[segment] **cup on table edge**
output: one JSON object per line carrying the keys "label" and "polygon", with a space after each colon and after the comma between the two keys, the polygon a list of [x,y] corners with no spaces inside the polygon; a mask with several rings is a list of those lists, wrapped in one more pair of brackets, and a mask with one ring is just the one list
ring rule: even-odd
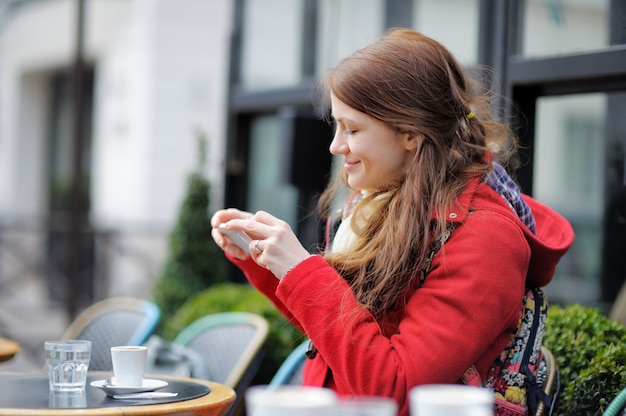
{"label": "cup on table edge", "polygon": [[247,389],[245,394],[246,414],[250,416],[333,416],[338,399],[334,391],[330,389],[321,387],[311,387],[290,385],[277,387],[264,385],[256,385]]}
{"label": "cup on table edge", "polygon": [[113,367],[113,383],[118,386],[133,387],[142,386],[144,381],[144,375],[147,358],[147,347],[143,346],[115,346],[111,348],[111,356]]}
{"label": "cup on table edge", "polygon": [[389,397],[375,396],[362,396],[344,397],[340,396],[336,405],[335,408],[334,416],[397,416],[398,407],[396,401]]}
{"label": "cup on table edge", "polygon": [[410,402],[410,416],[494,416],[494,410],[495,396],[492,390],[487,388],[456,384],[433,384],[431,385],[423,385],[412,388],[409,394]]}
{"label": "cup on table edge", "polygon": [[88,367],[90,362],[92,345],[90,341],[84,340],[52,340],[44,342],[44,347],[49,379],[49,388],[51,391],[70,392],[80,392],[85,390]]}

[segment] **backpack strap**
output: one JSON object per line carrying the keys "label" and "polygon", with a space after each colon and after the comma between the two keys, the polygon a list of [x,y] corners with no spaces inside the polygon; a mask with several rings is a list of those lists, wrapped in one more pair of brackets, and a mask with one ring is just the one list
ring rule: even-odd
{"label": "backpack strap", "polygon": [[450,236],[455,227],[459,224],[453,223],[448,222],[446,225],[446,229],[443,233],[436,237],[431,245],[431,249],[426,259],[424,266],[421,271],[419,287],[423,286],[425,281],[426,277],[431,270],[432,264],[434,257],[439,251]]}

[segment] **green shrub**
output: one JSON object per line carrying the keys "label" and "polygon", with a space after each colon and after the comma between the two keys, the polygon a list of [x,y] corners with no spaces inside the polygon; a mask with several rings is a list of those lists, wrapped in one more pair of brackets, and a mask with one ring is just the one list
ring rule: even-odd
{"label": "green shrub", "polygon": [[601,415],[609,404],[626,385],[626,327],[620,323],[609,319],[598,310],[575,304],[563,308],[558,306],[551,306],[548,313],[544,345],[553,352],[561,377],[561,391],[554,415],[567,416]]}
{"label": "green shrub", "polygon": [[268,299],[248,284],[225,283],[215,285],[199,293],[191,298],[181,306],[176,314],[164,322],[162,336],[166,339],[171,340],[184,328],[201,317],[210,314],[231,311],[238,311],[251,312],[262,316],[268,320],[270,328],[265,355],[253,384],[264,384],[270,381],[280,365],[294,348],[305,339],[303,333],[290,324]]}

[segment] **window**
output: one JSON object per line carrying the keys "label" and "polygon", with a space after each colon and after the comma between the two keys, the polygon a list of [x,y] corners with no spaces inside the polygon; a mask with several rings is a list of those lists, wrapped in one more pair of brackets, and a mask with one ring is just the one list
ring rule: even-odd
{"label": "window", "polygon": [[250,156],[248,174],[248,210],[252,212],[263,210],[289,223],[292,228],[296,230],[298,191],[282,179],[281,165],[280,161],[284,153],[284,135],[280,118],[273,115],[262,115],[254,118],[251,123],[250,146]]}
{"label": "window", "polygon": [[478,0],[414,0],[414,29],[437,40],[452,52],[462,65],[472,65],[477,62],[478,40],[478,25],[479,21],[478,10]]}
{"label": "window", "polygon": [[301,80],[301,44],[302,34],[300,29],[302,17],[303,0],[247,0],[244,16],[244,27],[242,45],[242,65],[241,79],[242,87],[247,90],[254,90],[293,86],[298,84]]}
{"label": "window", "polygon": [[[524,8],[523,45],[523,54],[532,57],[562,54],[600,49],[609,45],[609,0],[526,0]],[[617,6],[619,2],[612,2]]]}
{"label": "window", "polygon": [[380,0],[319,0],[319,26],[317,31],[319,48],[317,63],[317,74],[321,75],[337,64],[339,60],[359,49],[377,40],[384,33],[384,2]]}
{"label": "window", "polygon": [[619,221],[619,218],[606,218],[605,207],[620,193],[624,171],[624,144],[626,140],[626,133],[616,125],[624,122],[610,115],[626,104],[626,95],[622,93],[603,94],[595,93],[540,98],[537,102],[537,119],[535,135],[533,178],[533,193],[536,198],[552,207],[568,218],[574,228],[576,236],[573,246],[558,266],[554,282],[546,288],[552,301],[591,303],[601,300],[601,288],[608,282],[602,276],[603,240],[607,231],[604,226],[605,220]]}

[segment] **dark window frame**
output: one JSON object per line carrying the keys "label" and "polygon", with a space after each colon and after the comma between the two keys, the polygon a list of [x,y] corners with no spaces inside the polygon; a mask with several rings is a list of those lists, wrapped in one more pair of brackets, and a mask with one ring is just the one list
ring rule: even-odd
{"label": "dark window frame", "polygon": [[[541,97],[586,93],[604,93],[626,91],[626,45],[621,44],[586,52],[536,58],[529,58],[521,55],[521,45],[525,0],[481,0],[480,5],[481,31],[479,35],[479,62],[492,67],[498,79],[494,85],[502,86],[499,92],[504,98],[501,109],[504,115],[520,117],[516,130],[522,149],[521,156],[522,165],[517,175],[517,179],[522,189],[527,193],[532,195],[533,171],[533,146],[535,142],[535,121],[537,100]],[[512,102],[516,109],[505,103]]]}
{"label": "dark window frame", "polygon": [[[516,178],[525,192],[532,194],[532,169],[536,104],[539,97],[590,92],[626,91],[626,45],[616,45],[589,52],[541,58],[527,58],[520,54],[525,0],[480,0],[479,27],[478,63],[493,68],[494,79],[493,84],[504,99],[497,103],[497,109],[505,116],[517,115],[519,122],[516,128],[523,150],[520,156],[522,164]],[[226,189],[225,204],[245,207],[246,183],[241,177],[241,160],[247,158],[248,122],[254,114],[277,112],[282,106],[293,106],[310,109],[311,91],[316,87],[314,77],[316,42],[317,0],[305,0],[301,26],[303,31],[302,84],[290,88],[251,92],[243,90],[239,85],[241,42],[244,33],[243,18],[246,0],[235,0],[234,31],[231,50],[229,109],[227,137]],[[385,5],[385,27],[411,26],[413,0],[386,0]]]}

